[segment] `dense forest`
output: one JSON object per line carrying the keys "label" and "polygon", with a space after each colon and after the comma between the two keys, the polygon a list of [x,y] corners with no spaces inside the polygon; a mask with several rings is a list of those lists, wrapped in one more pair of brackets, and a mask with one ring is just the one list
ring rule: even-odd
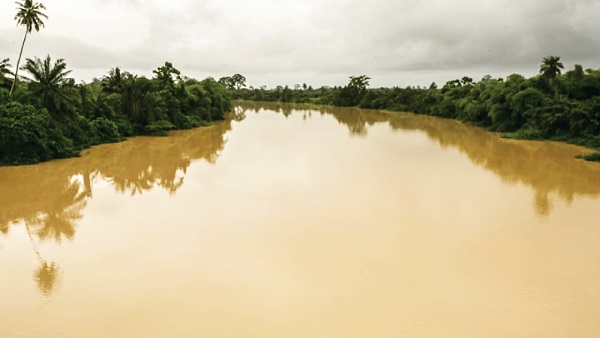
{"label": "dense forest", "polygon": [[187,129],[209,124],[213,121],[223,119],[225,113],[231,110],[230,95],[224,86],[211,78],[200,81],[184,76],[169,62],[153,71],[154,77],[148,78],[132,74],[117,67],[112,69],[101,79],[95,79],[90,83],[78,83],[69,76],[71,71],[63,59],[52,60],[50,56],[42,59],[35,57],[26,59],[20,67],[23,49],[27,37],[33,30],[38,31],[44,26],[45,5],[27,0],[17,4],[16,23],[26,29],[16,67],[12,67],[8,58],[0,60],[0,165],[28,164],[52,159],[76,156],[83,149],[96,144],[120,141],[129,136],[145,134],[154,135],[164,135],[170,129]]}
{"label": "dense forest", "polygon": [[[292,88],[280,86],[274,89],[245,87],[245,77],[238,75],[218,80],[230,89],[234,99],[256,101],[271,101],[318,104],[408,112],[455,119],[487,128],[492,131],[502,132],[504,137],[537,140],[553,140],[567,142],[600,150],[600,70],[585,69],[580,64],[563,74],[564,67],[557,56],[546,56],[542,61],[538,75],[528,78],[514,73],[505,79],[486,76],[478,82],[469,77],[449,81],[440,88],[433,82],[429,87],[383,88],[369,89],[369,76],[351,76],[348,85],[341,87],[322,87],[316,89],[306,85],[296,85]],[[600,151],[584,156],[586,160],[600,161]]]}
{"label": "dense forest", "polygon": [[180,72],[168,62],[154,71],[155,76],[151,79],[121,71],[117,66],[101,79],[79,84],[68,77],[69,72],[64,61],[60,59],[53,61],[48,57],[44,59],[27,59],[22,69],[30,75],[17,83],[11,96],[9,88],[13,82],[5,76],[10,73],[7,60],[3,60],[0,81],[0,164],[24,164],[75,156],[83,149],[96,144],[120,141],[129,136],[146,134],[161,135],[172,129],[187,129],[209,124],[213,121],[223,119],[225,113],[231,110],[230,95],[224,87],[211,78],[200,81],[180,76]]}

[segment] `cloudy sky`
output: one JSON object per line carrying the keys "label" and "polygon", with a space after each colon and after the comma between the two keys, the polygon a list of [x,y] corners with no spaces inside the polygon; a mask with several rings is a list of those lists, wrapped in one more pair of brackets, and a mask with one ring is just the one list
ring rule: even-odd
{"label": "cloudy sky", "polygon": [[[467,75],[479,80],[485,73],[501,78],[515,72],[530,76],[536,73],[543,55],[559,55],[568,69],[578,62],[586,68],[600,68],[600,1],[595,0],[255,0],[43,0],[49,17],[43,30],[28,37],[24,57],[50,55],[54,58],[64,58],[78,80],[88,80],[105,75],[108,69],[118,66],[135,73],[146,75],[166,61],[170,61],[186,75],[197,78],[225,76],[240,73],[246,76],[249,85],[260,86],[292,85],[296,83],[306,83],[314,86],[346,84],[349,75],[370,75],[372,87],[390,86],[427,85],[433,81],[440,83]],[[0,4],[0,60],[9,56],[14,67],[24,31],[14,22],[15,6],[14,1],[2,0]]]}

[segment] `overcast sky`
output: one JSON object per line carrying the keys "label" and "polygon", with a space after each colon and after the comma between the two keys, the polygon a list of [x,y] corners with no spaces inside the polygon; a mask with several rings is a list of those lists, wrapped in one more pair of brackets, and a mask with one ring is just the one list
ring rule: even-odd
{"label": "overcast sky", "polygon": [[[600,0],[270,0],[44,0],[49,18],[43,30],[28,37],[23,57],[50,55],[54,58],[64,58],[78,80],[90,80],[104,75],[115,66],[143,75],[151,75],[151,71],[169,60],[186,75],[197,78],[225,76],[240,73],[246,76],[249,85],[260,86],[291,85],[303,82],[314,86],[346,84],[349,76],[366,74],[371,77],[371,87],[388,86],[427,85],[433,81],[440,83],[467,75],[479,80],[485,73],[501,78],[516,72],[529,76],[537,72],[542,56],[559,55],[568,69],[578,62],[586,68],[600,68]],[[0,59],[8,57],[15,66],[24,30],[13,21],[16,10],[14,1],[0,0]]]}

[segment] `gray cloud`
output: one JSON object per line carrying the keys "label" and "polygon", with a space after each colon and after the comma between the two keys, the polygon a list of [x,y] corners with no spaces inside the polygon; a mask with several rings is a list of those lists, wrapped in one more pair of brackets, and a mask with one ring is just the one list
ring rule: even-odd
{"label": "gray cloud", "polygon": [[[32,36],[26,50],[27,55],[54,55],[65,58],[81,77],[87,79],[93,70],[103,72],[117,65],[149,75],[153,69],[168,59],[187,74],[194,77],[219,76],[242,72],[253,85],[267,85],[305,83],[317,85],[346,83],[348,75],[365,74],[371,75],[373,85],[425,85],[467,75],[477,77],[489,73],[495,76],[505,76],[514,72],[523,72],[525,76],[534,74],[542,57],[551,54],[561,56],[567,67],[577,63],[593,68],[600,67],[597,52],[600,48],[600,21],[593,16],[600,11],[600,2],[588,0],[573,1],[509,0],[454,1],[438,0],[317,0],[293,1],[257,0],[253,1],[213,0],[202,1],[182,0],[178,2],[123,0],[76,2],[55,0],[47,4],[49,17],[46,30]],[[12,4],[0,4],[0,57],[17,55],[21,35],[12,21]]]}

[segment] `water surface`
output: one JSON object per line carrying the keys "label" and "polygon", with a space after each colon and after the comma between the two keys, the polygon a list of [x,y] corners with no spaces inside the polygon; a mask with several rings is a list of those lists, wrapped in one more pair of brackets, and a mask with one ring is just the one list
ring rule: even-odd
{"label": "water surface", "polygon": [[354,109],[312,108],[242,103],[231,119],[206,128],[176,132],[165,138],[138,137],[125,142],[95,147],[77,158],[30,166],[0,168],[0,337],[552,337],[598,337],[600,333],[600,221],[600,165],[573,159],[584,150],[558,143],[505,140],[492,133],[453,121],[421,116]]}

